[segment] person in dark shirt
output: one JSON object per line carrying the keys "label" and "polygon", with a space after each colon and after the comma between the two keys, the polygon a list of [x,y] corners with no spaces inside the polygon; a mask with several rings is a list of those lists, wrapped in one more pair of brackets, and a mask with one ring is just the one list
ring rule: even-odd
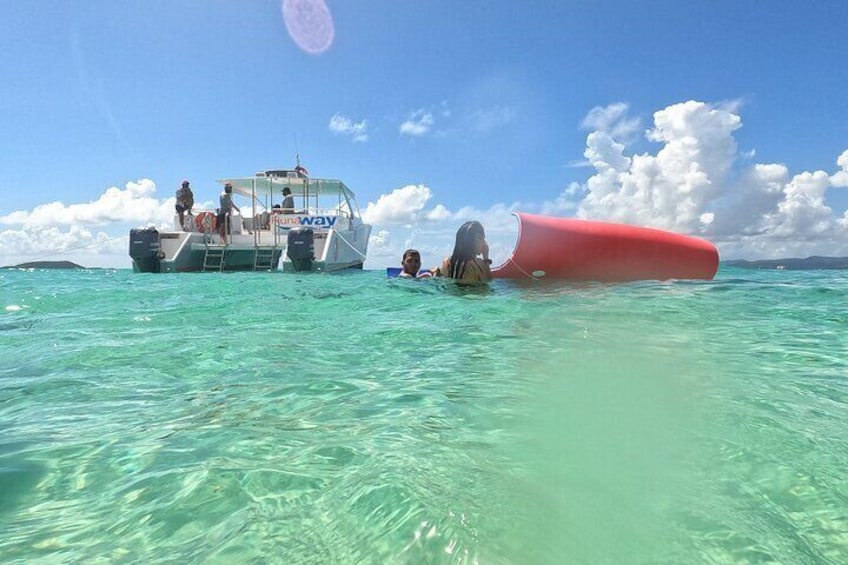
{"label": "person in dark shirt", "polygon": [[187,180],[183,180],[181,187],[176,192],[176,202],[175,209],[179,216],[179,223],[180,229],[185,230],[184,222],[186,213],[190,216],[193,214],[191,212],[194,202],[193,194],[190,188],[190,182]]}
{"label": "person in dark shirt", "polygon": [[233,208],[240,212],[240,208],[233,203],[232,196],[232,192],[233,188],[231,183],[226,183],[224,189],[219,198],[220,206],[218,211],[217,222],[218,230],[222,245],[227,245],[227,241],[226,234],[230,231],[229,228],[230,219]]}
{"label": "person in dark shirt", "polygon": [[291,191],[289,187],[284,187],[282,193],[284,198],[282,203],[281,208],[282,213],[287,214],[295,213],[294,207],[295,209],[294,199],[292,195]]}

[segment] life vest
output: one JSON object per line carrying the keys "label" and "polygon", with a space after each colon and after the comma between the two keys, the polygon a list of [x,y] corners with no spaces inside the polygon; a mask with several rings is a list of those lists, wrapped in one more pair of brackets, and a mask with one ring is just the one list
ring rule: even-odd
{"label": "life vest", "polygon": [[217,216],[211,212],[206,211],[198,213],[195,217],[195,224],[198,230],[198,231],[206,233],[216,230],[217,226]]}

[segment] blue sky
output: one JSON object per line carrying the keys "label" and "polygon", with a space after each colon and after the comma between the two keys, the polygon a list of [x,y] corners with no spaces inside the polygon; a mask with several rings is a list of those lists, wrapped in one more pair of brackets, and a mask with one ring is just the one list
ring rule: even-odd
{"label": "blue sky", "polygon": [[[2,131],[0,138],[0,264],[37,259],[69,259],[93,266],[129,267],[125,234],[131,226],[168,224],[180,179],[190,178],[197,202],[212,205],[219,190],[216,179],[293,165],[297,152],[314,177],[340,178],[353,189],[374,230],[368,267],[396,264],[406,245],[421,247],[427,264],[450,251],[454,230],[471,216],[487,224],[496,258],[507,258],[514,238],[509,212],[515,210],[649,225],[705,237],[718,245],[723,258],[848,254],[848,74],[846,70],[848,2],[730,1],[708,2],[539,2],[370,0],[288,0],[293,12],[312,19],[286,22],[282,1],[86,1],[78,3],[35,0],[4,5],[0,54]],[[324,6],[334,31],[328,49],[314,53],[329,26],[317,25]],[[313,35],[299,45],[292,28]]]}

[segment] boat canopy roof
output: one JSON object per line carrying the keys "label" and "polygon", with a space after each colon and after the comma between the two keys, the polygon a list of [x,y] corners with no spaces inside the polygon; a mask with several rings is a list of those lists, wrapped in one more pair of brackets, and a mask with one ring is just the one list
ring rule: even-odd
{"label": "boat canopy roof", "polygon": [[[260,173],[250,177],[221,179],[217,181],[222,185],[229,183],[233,186],[233,193],[251,198],[254,194],[258,197],[266,196],[279,197],[282,193],[283,188],[289,187],[293,196],[306,195],[314,197],[324,195],[342,196],[346,199],[352,200],[356,195],[340,180],[330,179],[306,178],[301,175],[295,176],[283,176],[279,174],[272,174]],[[269,173],[283,173],[287,171],[269,171]]]}

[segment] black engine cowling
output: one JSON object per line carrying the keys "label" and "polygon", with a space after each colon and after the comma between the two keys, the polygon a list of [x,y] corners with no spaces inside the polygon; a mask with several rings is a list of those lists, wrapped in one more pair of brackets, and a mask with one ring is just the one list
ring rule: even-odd
{"label": "black engine cowling", "polygon": [[287,237],[287,255],[291,261],[294,271],[311,271],[314,258],[314,234],[312,229],[307,227],[299,227],[289,230]]}
{"label": "black engine cowling", "polygon": [[133,229],[130,231],[129,244],[129,254],[133,261],[135,268],[138,272],[159,272],[160,268],[160,255],[159,232],[154,228],[145,228],[143,229]]}

